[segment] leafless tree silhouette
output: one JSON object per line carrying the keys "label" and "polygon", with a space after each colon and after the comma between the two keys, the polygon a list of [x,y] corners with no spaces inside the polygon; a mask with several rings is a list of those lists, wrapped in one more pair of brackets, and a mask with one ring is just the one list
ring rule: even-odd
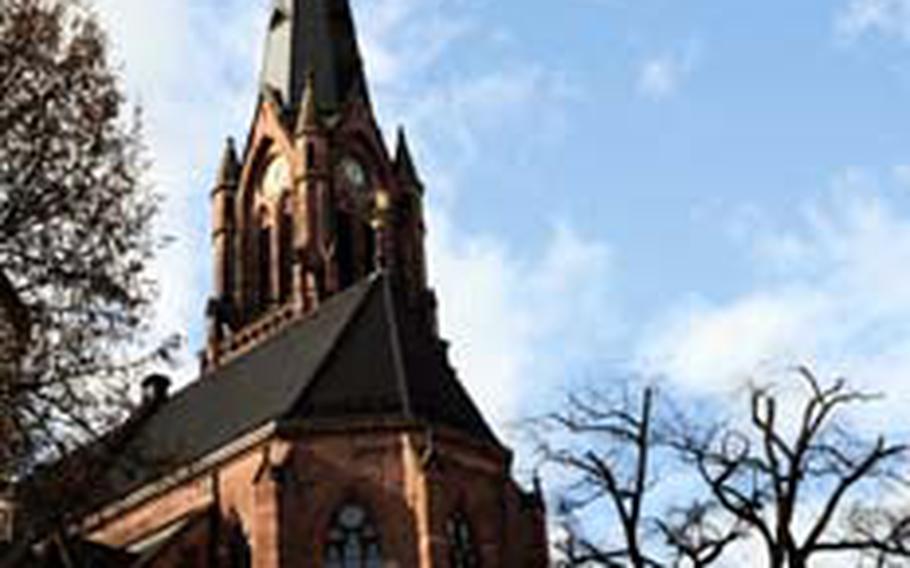
{"label": "leafless tree silhouette", "polygon": [[[697,500],[685,506],[677,506],[658,512],[651,502],[651,495],[658,482],[654,466],[655,461],[665,459],[660,448],[667,448],[665,437],[666,427],[660,424],[655,409],[655,389],[645,388],[638,402],[632,401],[625,390],[618,399],[590,391],[584,396],[570,396],[564,409],[532,423],[538,432],[539,448],[545,464],[557,470],[557,475],[566,482],[564,491],[559,497],[560,514],[566,519],[564,526],[566,535],[557,543],[565,566],[598,566],[647,568],[672,565],[709,566],[720,558],[725,549],[743,535],[738,523],[717,511],[711,503]],[[610,532],[609,520],[585,515],[585,509],[604,501],[618,523],[618,538],[593,539],[588,534]],[[602,526],[584,527],[585,522]]]}
{"label": "leafless tree silhouette", "polygon": [[[910,508],[900,501],[906,498],[908,445],[889,441],[883,436],[869,440],[852,427],[864,405],[877,397],[852,389],[844,379],[825,384],[806,368],[798,368],[786,391],[767,387],[750,387],[747,411],[721,420],[717,413],[701,408],[697,416],[678,412],[657,413],[654,389],[645,388],[637,404],[596,393],[571,396],[561,411],[544,418],[540,445],[545,463],[556,468],[564,486],[560,499],[566,535],[559,543],[567,566],[707,566],[725,558],[736,543],[748,538],[763,544],[769,568],[804,568],[817,559],[835,559],[843,565],[899,566],[910,561]],[[653,498],[655,463],[685,479],[697,498],[682,503],[673,495]],[[612,516],[574,514],[607,503]]]}

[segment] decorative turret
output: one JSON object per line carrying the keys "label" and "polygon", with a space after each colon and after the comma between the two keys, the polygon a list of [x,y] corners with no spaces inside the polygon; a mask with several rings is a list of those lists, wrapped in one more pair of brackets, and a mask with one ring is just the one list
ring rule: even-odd
{"label": "decorative turret", "polygon": [[438,334],[437,309],[435,296],[429,288],[425,252],[425,240],[426,232],[423,206],[424,188],[411,154],[404,128],[399,126],[393,168],[395,176],[403,191],[399,206],[399,226],[404,236],[400,252],[402,256],[401,276],[405,279],[409,304],[417,312],[434,334]]}
{"label": "decorative turret", "polygon": [[213,216],[213,242],[215,265],[214,278],[216,298],[220,300],[228,298],[232,292],[233,253],[231,244],[235,227],[235,215],[234,211],[235,197],[238,186],[241,168],[233,139],[229,137],[226,142],[217,176],[215,185],[211,196]]}
{"label": "decorative turret", "polygon": [[320,116],[316,88],[316,72],[311,70],[308,74],[302,95],[295,130],[295,148],[303,168],[294,183],[297,195],[295,216],[298,220],[298,228],[294,245],[293,288],[294,302],[298,311],[306,311],[317,307],[321,295],[322,279],[320,275],[324,270],[324,243],[313,237],[327,233],[321,212],[329,207],[328,169],[328,158],[329,150],[328,133]]}
{"label": "decorative turret", "polygon": [[321,122],[319,116],[319,111],[316,98],[316,77],[315,72],[311,71],[307,75],[307,80],[305,84],[301,100],[301,107],[297,119],[295,133],[298,137],[304,135],[313,133],[321,130]]}
{"label": "decorative turret", "polygon": [[423,192],[423,186],[418,174],[412,158],[404,128],[399,126],[397,137],[396,152],[394,163],[394,167],[396,175],[400,182],[404,184],[407,188],[416,190],[422,194]]}
{"label": "decorative turret", "polygon": [[234,241],[236,229],[235,202],[241,172],[241,168],[233,138],[227,138],[211,196],[213,217],[212,222],[213,231],[212,240],[214,268],[213,280],[214,284],[214,294],[207,307],[206,314],[208,325],[209,344],[211,348],[223,339],[224,329],[232,324],[235,259]]}
{"label": "decorative turret", "polygon": [[236,150],[234,138],[228,137],[223,151],[220,165],[216,180],[216,186],[223,186],[235,188],[239,179],[241,167]]}

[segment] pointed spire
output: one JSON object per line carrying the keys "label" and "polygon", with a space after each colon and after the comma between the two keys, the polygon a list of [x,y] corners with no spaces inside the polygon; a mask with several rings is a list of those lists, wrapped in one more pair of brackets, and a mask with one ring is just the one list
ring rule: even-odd
{"label": "pointed spire", "polygon": [[297,115],[309,70],[315,73],[315,94],[317,105],[324,110],[337,110],[343,105],[354,84],[359,81],[365,84],[352,13],[349,0],[276,0],[269,25],[261,78],[261,90],[276,89],[290,116]]}
{"label": "pointed spire", "polygon": [[316,79],[315,72],[310,71],[307,76],[301,101],[301,107],[298,115],[295,133],[299,135],[319,128],[320,124],[316,96]]}
{"label": "pointed spire", "polygon": [[397,146],[394,166],[397,175],[402,181],[415,185],[422,190],[422,185],[411,155],[404,128],[399,126],[397,138]]}
{"label": "pointed spire", "polygon": [[239,180],[241,166],[237,154],[233,137],[228,137],[226,142],[217,176],[217,186],[234,186]]}

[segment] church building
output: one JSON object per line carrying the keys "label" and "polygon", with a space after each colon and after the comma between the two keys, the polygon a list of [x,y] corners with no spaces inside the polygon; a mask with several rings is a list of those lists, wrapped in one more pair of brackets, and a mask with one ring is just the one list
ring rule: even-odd
{"label": "church building", "polygon": [[425,249],[424,185],[401,129],[393,150],[388,148],[375,117],[348,0],[277,0],[269,16],[259,100],[248,135],[241,142],[227,141],[211,193],[214,289],[206,310],[208,332],[199,378],[180,392],[170,393],[165,377],[149,378],[142,410],[118,441],[117,463],[106,468],[81,531],[92,546],[109,551],[116,565],[144,567],[321,568],[543,568],[549,564],[545,512],[539,488],[524,490],[511,476],[512,453],[496,436],[457,377],[438,329],[436,299],[428,283]]}

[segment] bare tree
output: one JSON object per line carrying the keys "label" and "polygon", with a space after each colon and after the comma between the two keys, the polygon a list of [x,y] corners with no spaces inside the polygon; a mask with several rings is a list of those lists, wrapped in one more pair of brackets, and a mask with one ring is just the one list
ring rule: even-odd
{"label": "bare tree", "polygon": [[[557,496],[566,536],[557,543],[568,566],[652,567],[659,566],[707,566],[725,559],[737,543],[750,538],[764,546],[769,568],[804,568],[820,558],[836,560],[840,565],[903,566],[910,562],[910,507],[906,502],[908,445],[863,437],[851,425],[849,412],[857,412],[874,397],[850,388],[844,379],[825,386],[810,370],[801,367],[786,391],[751,387],[745,413],[734,412],[725,419],[705,405],[696,413],[673,412],[673,404],[659,407],[654,389],[644,388],[639,401],[631,402],[627,393],[617,398],[597,392],[571,396],[562,410],[539,421],[540,448],[544,459],[562,485]],[[683,481],[684,491],[657,492],[660,469]]]}
{"label": "bare tree", "polygon": [[37,463],[65,455],[123,417],[125,379],[144,361],[136,347],[147,319],[153,287],[146,270],[157,244],[150,230],[158,199],[142,180],[146,165],[142,155],[138,115],[128,111],[117,76],[108,59],[105,37],[92,13],[78,2],[63,0],[4,0],[0,5],[0,270],[26,315],[16,316],[18,327],[25,327],[23,350],[16,352],[15,376],[0,383],[0,420],[4,434],[0,440],[0,478],[21,475]]}
{"label": "bare tree", "polygon": [[765,547],[770,567],[802,568],[821,556],[834,555],[846,563],[846,558],[874,554],[883,562],[910,558],[910,551],[905,545],[910,519],[874,502],[900,493],[907,482],[905,470],[908,445],[888,442],[883,436],[869,441],[851,429],[844,412],[873,399],[870,395],[850,388],[842,378],[826,386],[806,367],[796,371],[802,396],[788,392],[785,405],[771,388],[753,388],[746,427],[725,426],[681,433],[675,444],[689,464],[693,465],[719,505],[754,531]]}
{"label": "bare tree", "polygon": [[[617,402],[613,397],[590,391],[584,396],[570,395],[566,409],[536,421],[540,449],[545,465],[555,469],[554,476],[566,481],[559,497],[559,512],[562,517],[565,535],[557,544],[565,566],[596,566],[645,568],[673,565],[704,567],[717,561],[725,549],[742,535],[736,522],[715,510],[712,503],[697,500],[685,506],[675,506],[657,515],[649,500],[658,481],[654,462],[667,459],[660,453],[664,428],[657,424],[654,389],[645,388],[638,402],[633,402],[625,391]],[[601,514],[605,505],[610,515]]]}

